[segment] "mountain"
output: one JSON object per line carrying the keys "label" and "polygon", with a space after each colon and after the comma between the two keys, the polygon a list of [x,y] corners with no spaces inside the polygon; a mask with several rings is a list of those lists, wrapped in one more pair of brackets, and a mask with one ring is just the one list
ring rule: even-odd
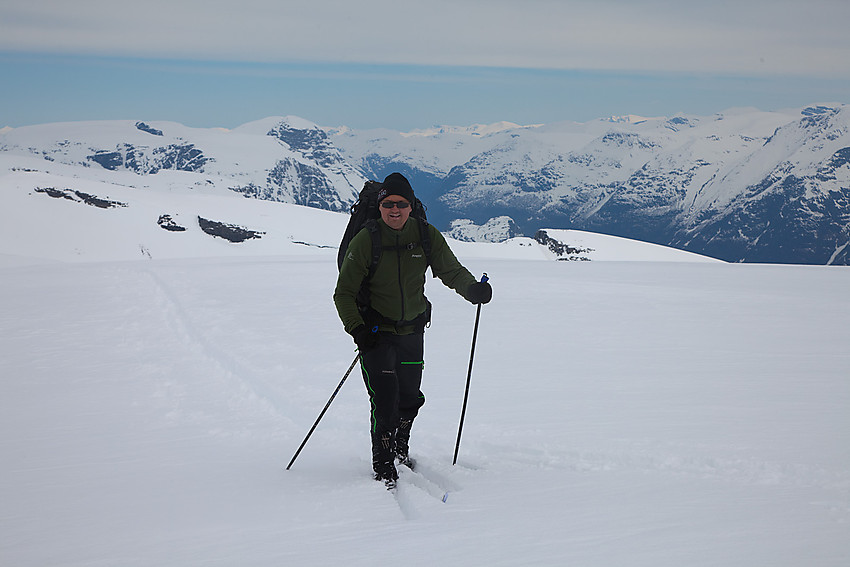
{"label": "mountain", "polygon": [[492,218],[481,226],[474,224],[473,220],[465,219],[459,219],[452,221],[446,236],[462,241],[475,242],[501,242],[517,236],[521,235],[514,221],[510,217],[504,216]]}
{"label": "mountain", "polygon": [[[276,117],[249,123],[232,130],[191,128],[172,122],[107,121],[49,124],[17,128],[0,135],[0,155],[39,158],[43,161],[33,167],[41,171],[51,171],[50,162],[77,167],[77,176],[112,182],[120,178],[120,183],[141,188],[160,181],[172,173],[170,185],[174,191],[197,190],[220,193],[235,192],[253,198],[291,203],[335,211],[347,210],[365,181],[361,173],[345,161],[323,130],[314,124],[296,117]],[[194,175],[173,175],[174,171]],[[115,172],[120,175],[108,175],[104,172]]]}
{"label": "mountain", "polygon": [[461,240],[499,240],[522,234],[535,235],[544,227],[590,231],[665,245],[732,261],[850,265],[850,108],[841,104],[826,104],[779,112],[733,109],[711,116],[642,117],[631,115],[578,123],[568,122],[527,126],[505,122],[464,127],[443,126],[409,132],[322,127],[295,116],[265,118],[231,130],[190,128],[173,122],[111,121],[50,124],[8,129],[0,134],[0,158],[8,171],[31,171],[143,189],[157,186],[175,194],[232,195],[301,205],[333,211],[347,211],[367,178],[381,179],[395,170],[405,173],[428,208],[429,221]]}
{"label": "mountain", "polygon": [[[850,107],[828,108],[805,109],[803,117],[777,129],[764,144],[706,186],[700,206],[694,206],[668,243],[721,257],[735,257],[745,261],[850,264],[850,133]],[[738,190],[724,202],[711,196],[712,188],[725,185]]]}
{"label": "mountain", "polygon": [[379,131],[331,133],[333,141],[353,164],[377,176],[395,168],[427,180],[427,190],[437,197],[433,217],[445,223],[460,217],[483,223],[496,216],[509,215],[525,233],[532,234],[543,225],[596,231],[664,244],[733,261],[830,264],[849,264],[850,246],[850,108],[834,103],[781,112],[763,112],[753,109],[734,109],[708,117],[679,115],[671,118],[613,117],[581,124],[568,122],[529,127],[505,127],[484,133],[442,128],[414,136]]}
{"label": "mountain", "polygon": [[[237,257],[241,258],[327,256],[331,264],[349,215],[316,208],[241,196],[229,190],[219,194],[203,186],[180,193],[173,190],[176,179],[161,172],[147,177],[147,185],[141,187],[77,177],[78,167],[53,164],[52,173],[8,166],[9,156],[0,157],[0,267],[55,262],[88,262]],[[497,259],[542,260],[585,260],[709,262],[713,259],[651,244],[620,239],[610,236],[548,229],[546,238],[511,237],[511,222],[506,217],[476,228],[462,222],[447,237],[460,236],[460,240],[452,241],[452,248],[459,254]],[[581,248],[581,259],[569,252]],[[180,172],[184,181],[195,174]]]}
{"label": "mountain", "polygon": [[[231,131],[192,129],[175,123],[114,121],[44,125],[10,130],[0,140],[0,251],[5,265],[38,261],[103,261],[197,257],[296,255],[336,248],[347,221],[346,209],[356,196],[354,183],[363,184],[364,179],[342,156],[323,129],[295,116],[254,121]],[[679,251],[667,247],[659,256],[625,248],[612,237],[549,232],[562,240],[524,238],[510,217],[497,217],[479,226],[466,219],[457,219],[446,233],[464,251],[471,242],[490,242],[486,254],[494,258],[575,259],[560,252],[573,249],[572,240],[594,238],[594,247],[586,250],[583,259],[711,261],[704,257],[684,257]],[[459,133],[476,136],[476,127]],[[636,243],[639,248],[652,248],[652,244]]]}

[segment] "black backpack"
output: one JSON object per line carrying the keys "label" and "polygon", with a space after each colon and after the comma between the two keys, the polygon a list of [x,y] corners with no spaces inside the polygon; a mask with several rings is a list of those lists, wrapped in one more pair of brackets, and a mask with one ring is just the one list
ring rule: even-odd
{"label": "black backpack", "polygon": [[[339,270],[345,258],[351,239],[362,230],[366,229],[370,232],[372,244],[372,255],[368,274],[357,296],[357,302],[362,311],[369,309],[369,295],[368,284],[374,274],[384,249],[396,250],[395,246],[383,246],[377,221],[380,216],[378,201],[378,194],[382,187],[380,182],[368,180],[359,194],[358,199],[350,208],[351,216],[342,238],[339,248],[337,262]],[[405,247],[412,249],[421,244],[429,267],[431,263],[431,242],[424,204],[419,199],[414,197],[410,217],[418,222],[420,229],[420,243],[412,243]]]}

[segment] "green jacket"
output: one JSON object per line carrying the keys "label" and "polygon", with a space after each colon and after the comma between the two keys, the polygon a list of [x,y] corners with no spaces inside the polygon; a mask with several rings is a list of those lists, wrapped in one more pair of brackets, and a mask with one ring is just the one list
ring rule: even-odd
{"label": "green jacket", "polygon": [[[409,321],[426,311],[427,303],[424,290],[427,259],[420,243],[420,225],[416,218],[410,218],[400,231],[393,230],[378,218],[378,224],[383,245],[396,249],[384,249],[369,285],[371,307],[386,318],[393,321]],[[356,297],[363,281],[368,276],[372,252],[372,244],[370,232],[365,229],[355,235],[349,243],[348,251],[341,267],[333,297],[336,308],[346,332],[350,332],[360,325],[366,324],[356,304]],[[466,298],[469,286],[476,281],[473,275],[461,265],[438,230],[428,224],[431,243],[431,264],[434,274],[447,286]],[[407,326],[398,327],[385,323],[380,325],[380,329],[398,334],[408,334],[413,331],[413,327]],[[411,250],[403,247],[412,243],[416,244]]]}

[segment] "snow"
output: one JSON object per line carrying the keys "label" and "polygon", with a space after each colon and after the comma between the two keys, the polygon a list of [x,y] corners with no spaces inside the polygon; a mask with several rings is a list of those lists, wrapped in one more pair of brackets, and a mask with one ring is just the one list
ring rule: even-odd
{"label": "snow", "polygon": [[[850,490],[849,271],[839,268],[660,261],[656,249],[580,233],[568,235],[599,249],[591,262],[556,262],[543,247],[525,237],[502,243],[451,243],[460,259],[474,274],[489,273],[495,299],[483,308],[458,465],[451,465],[464,389],[475,308],[429,277],[427,286],[435,317],[426,337],[425,405],[413,428],[412,453],[422,472],[402,471],[398,492],[390,493],[369,477],[368,398],[355,368],[291,470],[284,469],[356,354],[342,329],[330,300],[336,277],[335,246],[346,216],[301,207],[204,194],[186,195],[76,179],[74,188],[128,203],[126,207],[103,210],[33,192],[34,186],[64,186],[52,173],[18,171],[1,178],[0,322],[0,565],[252,565],[372,565],[387,561],[408,565],[755,566],[850,565]],[[263,238],[236,244],[207,236],[189,221],[186,233],[169,233],[156,226],[157,216],[168,211],[184,222],[200,214],[267,232]]]}
{"label": "snow", "polygon": [[629,114],[620,116],[614,115],[610,116],[607,120],[608,122],[617,123],[638,124],[649,121],[655,121],[664,120],[666,117],[645,117],[637,115]]}
{"label": "snow", "polygon": [[579,257],[586,260],[609,261],[689,262],[720,262],[720,260],[689,252],[659,245],[640,241],[585,231],[553,229],[546,229],[546,233],[551,237],[561,242],[568,243],[571,247],[580,249]]}
{"label": "snow", "polygon": [[[162,132],[161,137],[139,129],[135,120],[90,121],[46,124],[17,128],[5,133],[0,141],[0,173],[11,166],[19,167],[26,162],[34,170],[90,180],[99,180],[140,188],[150,185],[162,188],[164,176],[173,175],[180,176],[169,188],[178,191],[202,187],[208,192],[223,194],[233,193],[232,188],[249,186],[268,187],[270,171],[282,163],[298,163],[320,169],[323,177],[334,187],[341,201],[352,202],[365,181],[359,172],[341,160],[323,166],[267,134],[272,128],[281,124],[295,124],[299,127],[318,128],[304,119],[288,116],[267,118],[227,131],[215,128],[201,129],[164,121],[147,121],[146,125]],[[156,149],[171,146],[191,146],[202,151],[206,161],[201,172],[160,170],[155,178],[147,175],[154,164]],[[88,158],[99,151],[126,153],[131,152],[138,157],[143,176],[131,170],[111,171],[93,163]],[[298,185],[285,183],[281,186],[270,185],[279,201],[297,202],[292,192]]]}
{"label": "snow", "polygon": [[[790,182],[806,182],[805,198],[817,208],[836,200],[832,194],[847,188],[848,169],[833,166],[835,154],[847,146],[849,110],[839,105],[765,112],[752,108],[734,108],[711,116],[677,115],[672,117],[614,116],[583,123],[566,122],[515,128],[508,124],[493,124],[484,131],[445,126],[407,134],[388,131],[328,130],[329,136],[350,162],[380,172],[389,166],[412,169],[449,180],[441,200],[456,217],[485,221],[475,215],[481,205],[502,207],[500,214],[509,214],[528,234],[550,222],[584,227],[617,224],[622,206],[641,211],[656,219],[669,214],[682,231],[700,233],[707,231],[706,224],[745,209],[748,202],[761,210],[776,208],[761,201],[771,192],[787,191]],[[759,232],[751,227],[741,227],[744,240],[755,241]],[[529,226],[529,218],[544,218],[540,226]],[[826,217],[812,219],[812,223],[829,223]],[[841,232],[842,222],[838,222],[834,231]]]}
{"label": "snow", "polygon": [[502,121],[490,124],[473,124],[469,126],[437,126],[427,129],[417,129],[407,132],[400,132],[401,137],[430,137],[445,134],[462,134],[478,136],[484,136],[510,130],[530,128],[535,128],[542,125],[521,125],[506,121]]}
{"label": "snow", "polygon": [[294,129],[312,130],[319,128],[316,124],[306,119],[296,116],[289,115],[283,116],[268,117],[241,125],[233,130],[241,133],[261,136],[265,136],[270,130],[281,124],[285,124]]}
{"label": "snow", "polygon": [[[768,112],[749,108],[733,109],[710,116],[677,115],[669,119],[631,115],[587,122],[521,126],[508,122],[439,127],[406,133],[383,130],[359,131],[344,127],[328,129],[296,116],[273,116],[229,130],[192,128],[170,122],[127,120],[46,124],[9,129],[0,135],[0,172],[9,164],[52,174],[138,188],[166,185],[170,192],[227,196],[232,192],[344,211],[355,200],[367,174],[378,178],[395,169],[429,182],[431,189],[440,177],[448,183],[440,204],[444,213],[485,222],[479,205],[485,205],[490,216],[509,214],[528,235],[549,223],[561,226],[605,227],[622,221],[622,210],[643,211],[650,219],[673,218],[673,225],[696,236],[684,238],[696,246],[711,224],[747,209],[767,216],[780,204],[765,201],[801,184],[805,187],[804,204],[792,207],[814,224],[826,226],[820,233],[841,233],[844,224],[829,217],[830,205],[850,180],[850,168],[843,166],[850,112],[843,104]],[[159,170],[155,177],[148,174],[162,167],[171,169],[196,150],[204,155],[181,165],[196,172]],[[761,232],[756,225],[740,227],[743,241],[756,242]],[[796,255],[786,261],[828,262],[832,249],[814,259]],[[109,171],[122,155],[128,171]],[[781,235],[759,241],[765,250]],[[656,229],[655,241],[664,241]]]}
{"label": "snow", "polygon": [[512,219],[507,216],[501,216],[492,218],[482,225],[476,225],[471,219],[458,219],[451,221],[449,230],[445,234],[459,240],[477,242],[502,242],[515,236],[519,231]]}
{"label": "snow", "polygon": [[[8,174],[0,175],[0,195],[4,204],[0,211],[0,231],[8,237],[0,239],[0,267],[12,263],[12,257],[68,262],[79,261],[123,261],[147,259],[297,255],[312,255],[316,249],[336,249],[349,215],[283,203],[249,199],[202,184],[198,185],[193,173],[178,171],[164,171],[143,178],[126,172],[97,172],[96,179],[74,178],[72,166],[51,164],[52,173],[41,171],[44,162],[31,158],[5,158],[0,155],[0,169],[5,163],[25,164],[32,167],[8,166]],[[662,246],[605,235],[571,230],[549,230],[549,234],[565,243],[591,249],[581,255],[595,260],[638,261],[718,261],[706,257]],[[520,237],[497,243],[472,243],[451,241],[454,250],[483,257],[525,260],[550,260],[554,257],[546,248],[530,238]],[[262,237],[237,244],[205,234],[199,226],[198,217],[234,225],[262,233]],[[104,210],[65,198],[54,198],[43,192],[45,188],[80,192],[122,204],[114,208]],[[161,216],[167,214],[186,231],[176,233],[163,230],[158,223]],[[146,185],[141,188],[122,184],[143,179]]]}
{"label": "snow", "polygon": [[440,127],[423,132],[403,133],[385,129],[353,130],[345,128],[335,128],[327,130],[333,143],[351,163],[359,164],[364,157],[374,154],[384,157],[389,161],[408,164],[417,169],[439,176],[447,176],[452,168],[463,163],[511,138],[512,133],[519,131],[534,130],[535,127],[520,127],[516,129],[487,128],[483,130],[468,129],[457,127]]}

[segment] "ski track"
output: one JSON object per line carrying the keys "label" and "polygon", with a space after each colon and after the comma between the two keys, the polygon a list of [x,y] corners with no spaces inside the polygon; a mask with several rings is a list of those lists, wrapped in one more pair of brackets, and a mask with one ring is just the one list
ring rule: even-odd
{"label": "ski track", "polygon": [[[428,520],[438,517],[448,509],[446,504],[450,502],[450,495],[462,490],[462,486],[450,478],[450,473],[445,474],[438,471],[435,466],[423,464],[419,459],[415,466],[416,470],[412,470],[406,466],[397,465],[399,476],[395,488],[386,490],[394,499],[402,518],[407,521]],[[383,483],[375,482],[376,485],[383,487]]]}
{"label": "ski track", "polygon": [[744,485],[813,486],[829,489],[850,488],[850,471],[840,470],[800,463],[775,462],[750,458],[734,458],[719,456],[693,455],[693,447],[681,447],[681,451],[673,451],[668,447],[654,447],[647,445],[639,449],[627,448],[618,452],[579,451],[553,447],[547,449],[538,447],[530,448],[514,445],[486,443],[482,442],[477,449],[482,452],[477,457],[486,461],[487,455],[500,454],[500,462],[509,468],[517,470],[559,470],[577,472],[605,472],[626,471],[639,474],[660,473],[687,478],[719,480],[725,482]]}
{"label": "ski track", "polygon": [[[435,487],[438,491],[444,493],[461,491],[461,485],[451,479],[448,475],[437,470],[434,466],[429,464],[420,458],[415,462],[415,470],[406,469],[412,474],[413,478],[422,478],[430,486]],[[463,467],[457,467],[458,471]]]}
{"label": "ski track", "polygon": [[204,336],[187,313],[177,295],[159,274],[149,268],[142,271],[148,278],[153,288],[154,300],[173,333],[188,351],[196,353],[206,360],[213,371],[227,381],[243,400],[260,407],[262,411],[267,412],[278,417],[285,415],[284,410],[285,406],[272,390],[262,386],[263,382],[253,371],[228,354],[227,349],[214,344]]}
{"label": "ski track", "polygon": [[448,480],[444,477],[412,470],[405,466],[399,466],[399,477],[396,488],[392,490],[402,514],[408,520],[417,520],[439,512],[439,508],[448,502],[449,491],[458,491],[458,485]]}

